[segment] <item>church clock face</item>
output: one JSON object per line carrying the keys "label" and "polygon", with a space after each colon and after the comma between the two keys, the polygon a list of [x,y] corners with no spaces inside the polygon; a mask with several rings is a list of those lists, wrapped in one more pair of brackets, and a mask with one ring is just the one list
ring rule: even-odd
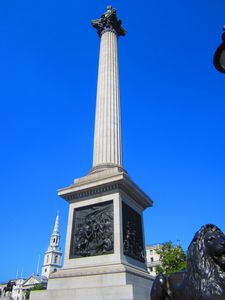
{"label": "church clock face", "polygon": [[71,243],[70,252],[70,258],[75,258],[108,254],[114,253],[114,241],[113,206],[113,201],[108,201],[106,202],[92,205],[74,209]]}

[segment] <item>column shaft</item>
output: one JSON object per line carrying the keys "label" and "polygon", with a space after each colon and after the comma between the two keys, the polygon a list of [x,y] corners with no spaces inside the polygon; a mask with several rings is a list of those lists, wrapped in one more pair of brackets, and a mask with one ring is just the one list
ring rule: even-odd
{"label": "column shaft", "polygon": [[119,88],[118,60],[117,35],[112,31],[105,31],[101,37],[98,74],[97,95],[96,104],[95,127],[94,143],[93,164],[93,168],[101,168],[101,166],[105,168],[114,166],[122,166],[122,156],[121,133],[120,93]]}

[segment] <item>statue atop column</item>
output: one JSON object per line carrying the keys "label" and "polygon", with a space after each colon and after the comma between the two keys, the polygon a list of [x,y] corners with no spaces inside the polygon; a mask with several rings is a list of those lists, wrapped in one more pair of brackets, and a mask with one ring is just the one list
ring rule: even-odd
{"label": "statue atop column", "polygon": [[111,5],[107,6],[107,11],[104,13],[102,15],[100,19],[92,20],[92,26],[97,29],[97,32],[100,37],[101,37],[102,33],[106,31],[114,31],[117,35],[118,36],[125,36],[126,32],[126,31],[122,26],[122,21],[120,20],[118,20],[116,13],[116,9],[114,9]]}

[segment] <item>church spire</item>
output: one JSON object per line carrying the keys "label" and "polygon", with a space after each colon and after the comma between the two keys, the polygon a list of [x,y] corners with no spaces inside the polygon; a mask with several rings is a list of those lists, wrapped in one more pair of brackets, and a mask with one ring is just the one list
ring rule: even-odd
{"label": "church spire", "polygon": [[59,214],[57,214],[54,227],[51,237],[50,242],[49,249],[58,249],[60,248],[59,243],[60,239],[59,228]]}
{"label": "church spire", "polygon": [[113,167],[118,167],[122,168],[122,152],[121,129],[120,96],[119,81],[117,40],[119,36],[124,36],[126,32],[122,25],[122,21],[117,19],[116,10],[111,6],[107,6],[107,11],[102,15],[100,19],[93,20],[92,23],[93,27],[97,29],[97,32],[101,40],[100,43],[100,49],[98,73],[97,93],[96,102],[95,128],[94,141],[93,166],[91,172],[107,169]]}
{"label": "church spire", "polygon": [[59,231],[59,214],[57,214],[54,227],[52,235],[50,241],[50,247],[59,247],[60,236]]}
{"label": "church spire", "polygon": [[62,267],[61,263],[62,253],[60,245],[60,241],[59,224],[59,213],[57,213],[57,214],[53,231],[50,239],[50,243],[48,248],[46,252],[45,253],[44,259],[44,263],[42,267],[42,275],[48,277],[49,277],[50,273],[57,271],[58,269]]}

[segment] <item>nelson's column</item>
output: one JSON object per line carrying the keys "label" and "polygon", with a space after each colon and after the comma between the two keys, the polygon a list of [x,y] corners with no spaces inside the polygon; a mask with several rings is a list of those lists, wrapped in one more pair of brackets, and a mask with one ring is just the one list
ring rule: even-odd
{"label": "nelson's column", "polygon": [[93,165],[88,175],[75,180],[73,184],[58,191],[59,196],[66,200],[69,204],[69,212],[65,252],[64,265],[62,269],[50,275],[47,291],[31,292],[31,299],[46,299],[107,300],[134,300],[145,300],[150,299],[150,291],[152,283],[152,277],[148,274],[146,265],[143,229],[143,218],[142,213],[144,209],[152,205],[152,201],[131,179],[123,168],[122,161],[120,102],[118,67],[118,56],[117,41],[120,36],[125,36],[126,30],[121,26],[121,21],[117,19],[116,10],[109,5],[106,12],[99,19],[91,21],[100,38],[100,50],[98,76],[95,123]]}

